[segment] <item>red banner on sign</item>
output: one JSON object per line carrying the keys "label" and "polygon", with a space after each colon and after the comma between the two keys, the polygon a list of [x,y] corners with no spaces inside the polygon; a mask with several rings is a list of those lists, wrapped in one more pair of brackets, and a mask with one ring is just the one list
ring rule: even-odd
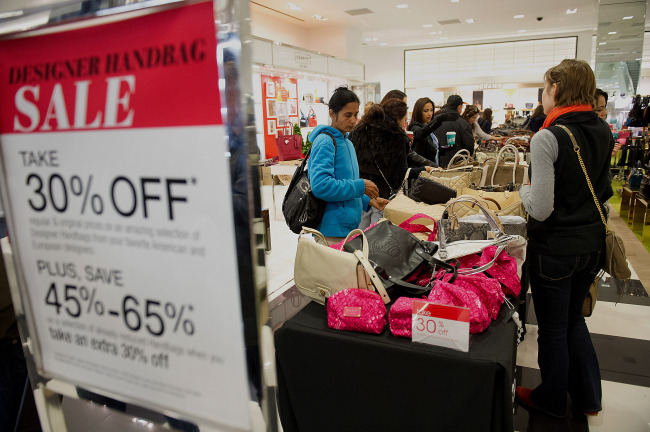
{"label": "red banner on sign", "polygon": [[413,313],[418,315],[427,316],[449,320],[469,322],[470,314],[470,309],[453,306],[441,305],[419,300],[413,300]]}
{"label": "red banner on sign", "polygon": [[213,7],[210,1],[178,9],[66,32],[0,41],[0,96],[4,108],[0,114],[0,133],[46,132],[103,129],[214,125],[222,124],[219,100],[218,73],[216,55],[216,31],[213,18]]}

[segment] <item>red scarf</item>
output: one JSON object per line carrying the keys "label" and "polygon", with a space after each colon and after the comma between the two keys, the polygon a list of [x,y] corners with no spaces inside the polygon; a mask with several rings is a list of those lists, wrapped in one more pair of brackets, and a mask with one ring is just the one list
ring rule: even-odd
{"label": "red scarf", "polygon": [[552,110],[548,115],[545,120],[542,127],[539,129],[541,130],[549,126],[560,116],[567,113],[572,112],[589,111],[593,111],[593,105],[576,105],[561,107],[557,107]]}

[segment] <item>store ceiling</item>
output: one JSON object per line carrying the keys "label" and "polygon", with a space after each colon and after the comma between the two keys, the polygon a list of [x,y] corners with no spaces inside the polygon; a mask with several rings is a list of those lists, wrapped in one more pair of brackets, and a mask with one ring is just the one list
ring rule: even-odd
{"label": "store ceiling", "polygon": [[[528,38],[532,36],[584,31],[596,33],[597,13],[597,0],[501,0],[495,3],[482,0],[461,0],[454,2],[447,0],[364,0],[360,1],[338,0],[290,0],[302,10],[293,10],[287,7],[288,0],[255,0],[250,2],[252,9],[275,16],[300,27],[321,27],[345,25],[360,29],[365,45],[402,46],[424,45],[431,46],[504,38]],[[373,13],[352,15],[348,12],[367,9]],[[327,21],[316,20],[314,14],[326,17]],[[567,14],[567,9],[577,9],[575,13]],[[404,8],[398,8],[401,3],[409,6]],[[524,18],[513,18],[521,14]],[[472,18],[475,23],[467,23]]]}

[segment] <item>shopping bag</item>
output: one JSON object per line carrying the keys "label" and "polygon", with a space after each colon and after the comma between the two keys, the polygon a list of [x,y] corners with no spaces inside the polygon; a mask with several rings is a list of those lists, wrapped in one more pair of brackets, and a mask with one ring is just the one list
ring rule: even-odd
{"label": "shopping bag", "polygon": [[317,119],[315,111],[310,106],[310,109],[308,115],[308,123],[309,127],[313,127],[317,126]]}
{"label": "shopping bag", "polygon": [[280,162],[281,161],[301,159],[302,157],[302,137],[299,135],[293,135],[293,124],[290,122],[286,122],[280,130],[280,135],[275,140]]}

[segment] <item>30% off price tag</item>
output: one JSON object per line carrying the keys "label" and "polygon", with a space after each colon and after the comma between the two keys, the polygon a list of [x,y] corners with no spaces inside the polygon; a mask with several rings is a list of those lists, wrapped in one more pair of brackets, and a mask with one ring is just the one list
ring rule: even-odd
{"label": "30% off price tag", "polygon": [[413,300],[412,305],[412,341],[422,343],[451,348],[465,352],[469,351],[469,325],[470,309],[453,306],[441,305],[422,300]]}

